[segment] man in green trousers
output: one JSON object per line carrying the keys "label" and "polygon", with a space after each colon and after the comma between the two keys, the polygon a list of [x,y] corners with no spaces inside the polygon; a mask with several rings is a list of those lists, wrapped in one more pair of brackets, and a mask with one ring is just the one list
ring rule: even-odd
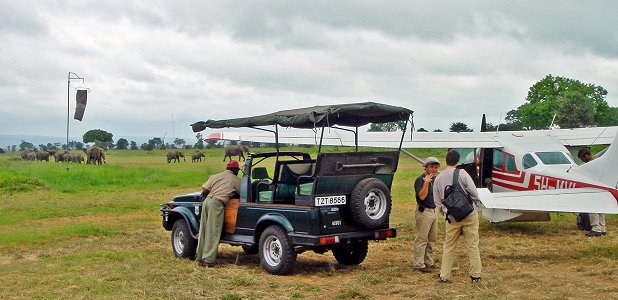
{"label": "man in green trousers", "polygon": [[227,163],[227,169],[220,173],[210,176],[207,182],[203,184],[202,196],[206,198],[203,202],[201,212],[201,220],[199,230],[196,258],[200,267],[213,267],[215,263],[219,243],[223,227],[225,205],[231,198],[239,192],[241,179],[237,177],[239,170],[239,165],[237,161],[232,160]]}

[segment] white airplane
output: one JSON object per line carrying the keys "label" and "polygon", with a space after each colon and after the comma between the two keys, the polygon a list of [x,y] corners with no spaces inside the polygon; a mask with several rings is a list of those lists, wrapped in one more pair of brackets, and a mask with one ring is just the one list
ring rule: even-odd
{"label": "white airplane", "polygon": [[[463,133],[441,132],[409,132],[402,141],[401,132],[358,132],[358,137],[354,132],[333,130],[322,133],[318,130],[311,131],[279,132],[278,142],[294,144],[316,144],[323,133],[322,145],[353,146],[396,148],[401,144],[403,148],[480,148],[479,187],[479,194],[483,207],[483,215],[491,222],[514,221],[549,221],[549,212],[576,212],[618,214],[618,127],[599,127],[593,128],[541,130],[535,131],[489,132],[469,132]],[[211,140],[230,140],[275,143],[275,138],[271,133],[256,131],[252,132],[213,132],[205,137]],[[611,144],[603,155],[584,165],[578,165],[565,146],[599,145],[597,144]]]}

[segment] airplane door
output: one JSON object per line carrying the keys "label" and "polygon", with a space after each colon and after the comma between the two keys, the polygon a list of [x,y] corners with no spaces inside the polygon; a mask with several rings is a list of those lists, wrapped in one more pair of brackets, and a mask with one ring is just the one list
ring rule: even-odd
{"label": "airplane door", "polygon": [[493,157],[494,153],[492,148],[482,148],[480,152],[479,159],[480,166],[479,167],[479,176],[477,184],[477,187],[487,188],[491,191],[492,190],[491,186],[491,182],[493,165]]}

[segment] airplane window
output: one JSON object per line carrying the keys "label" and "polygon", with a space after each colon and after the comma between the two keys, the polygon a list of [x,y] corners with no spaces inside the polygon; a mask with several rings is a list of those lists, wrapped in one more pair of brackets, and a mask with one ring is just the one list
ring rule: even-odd
{"label": "airplane window", "polygon": [[522,160],[524,169],[532,168],[538,164],[537,162],[531,154],[525,154]]}
{"label": "airplane window", "polygon": [[513,155],[505,155],[505,170],[508,171],[516,171],[515,160]]}
{"label": "airplane window", "polygon": [[503,155],[502,151],[498,150],[494,150],[493,160],[493,164],[494,168],[499,169],[503,169]]}
{"label": "airplane window", "polygon": [[561,152],[535,152],[535,153],[539,158],[543,164],[549,165],[564,164],[571,164],[571,161]]}

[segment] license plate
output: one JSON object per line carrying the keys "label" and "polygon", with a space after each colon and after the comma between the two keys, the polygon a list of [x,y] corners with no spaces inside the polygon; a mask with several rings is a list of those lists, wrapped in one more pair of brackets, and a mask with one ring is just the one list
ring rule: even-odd
{"label": "license plate", "polygon": [[333,196],[319,197],[315,197],[315,206],[322,206],[337,205],[341,205],[346,204],[346,197],[345,195],[341,195],[339,196]]}

